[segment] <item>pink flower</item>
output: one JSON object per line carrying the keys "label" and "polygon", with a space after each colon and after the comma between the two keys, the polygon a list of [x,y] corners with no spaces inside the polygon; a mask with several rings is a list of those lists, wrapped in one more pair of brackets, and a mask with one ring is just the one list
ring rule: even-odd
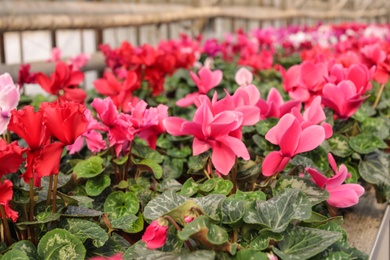
{"label": "pink flower", "polygon": [[90,54],[86,54],[80,53],[82,54],[79,54],[70,58],[70,61],[69,59],[68,64],[72,65],[72,70],[74,71],[78,71],[87,64],[90,58]]}
{"label": "pink flower", "polygon": [[5,74],[0,75],[0,134],[3,134],[6,130],[10,120],[11,115],[11,111],[17,107],[20,98],[19,89],[13,82],[12,77],[7,73],[3,73]]}
{"label": "pink flower", "polygon": [[325,132],[322,126],[315,125],[311,125],[303,129],[299,120],[293,114],[285,114],[280,120],[277,125],[270,129],[265,136],[266,140],[281,147],[279,151],[273,151],[267,155],[262,165],[262,171],[264,176],[271,176],[276,173],[282,171],[292,157],[298,154],[312,150],[319,146],[325,139]]}
{"label": "pink flower", "polygon": [[233,136],[230,134],[242,128],[244,115],[243,117],[243,112],[227,110],[217,113],[214,111],[210,101],[204,100],[196,111],[192,122],[176,117],[167,117],[163,122],[167,132],[175,136],[186,135],[194,135],[193,148],[193,155],[197,155],[203,153],[211,148],[213,150],[212,157],[212,162],[216,169],[216,170],[225,175],[227,175],[234,165],[236,156],[241,157],[248,161],[250,157],[247,149],[242,140],[235,135]]}
{"label": "pink flower", "polygon": [[176,104],[177,106],[184,107],[188,106],[196,102],[196,100],[200,94],[207,94],[209,90],[215,87],[221,82],[223,74],[220,70],[212,71],[208,68],[206,67],[202,67],[198,72],[199,78],[195,73],[191,72],[190,71],[190,76],[197,86],[199,91],[198,93],[193,93],[189,94],[185,97],[177,101]]}
{"label": "pink flower", "polygon": [[155,220],[146,228],[145,232],[142,237],[142,241],[146,243],[146,246],[150,249],[156,249],[162,247],[165,243],[167,238],[168,228],[168,224],[167,220],[166,220],[162,218]]}
{"label": "pink flower", "polygon": [[277,118],[281,118],[284,115],[290,112],[294,107],[295,109],[300,110],[301,105],[301,101],[295,101],[291,100],[286,102],[285,103],[281,95],[277,89],[272,87],[267,96],[267,101],[260,99],[257,104],[257,105],[260,109],[262,119],[273,117]]}
{"label": "pink flower", "polygon": [[358,92],[353,82],[349,80],[344,80],[336,85],[331,83],[326,84],[323,89],[322,102],[325,106],[329,107],[334,110],[335,114],[342,119],[346,119],[352,116],[358,109],[363,102],[368,96],[364,97],[361,97],[361,92],[364,90],[362,89]]}
{"label": "pink flower", "polygon": [[105,131],[106,127],[102,125],[94,118],[93,118],[91,113],[89,109],[84,110],[84,116],[88,122],[87,127],[82,135],[77,138],[74,144],[66,146],[70,154],[73,154],[81,150],[84,144],[84,139],[86,140],[87,146],[91,152],[96,153],[107,148],[107,145],[102,136],[100,132],[97,132],[97,130]]}
{"label": "pink flower", "polygon": [[154,149],[156,148],[156,142],[159,134],[165,132],[165,128],[163,124],[163,120],[168,117],[168,107],[161,104],[156,107],[152,107],[147,110],[147,103],[141,99],[134,107],[130,105],[131,117],[130,115],[129,119],[137,134],[141,138],[147,141],[149,146]]}
{"label": "pink flower", "polygon": [[130,141],[134,139],[135,131],[129,119],[129,115],[123,113],[119,114],[117,109],[114,104],[111,98],[108,97],[103,100],[96,97],[91,104],[94,109],[96,110],[100,119],[105,126],[108,131],[108,138],[110,147],[115,146],[118,155],[121,150],[122,150],[123,146]]}
{"label": "pink flower", "polygon": [[292,114],[301,122],[301,126],[303,130],[304,129],[308,127],[308,126],[320,124],[323,128],[325,132],[325,138],[327,139],[331,137],[333,133],[333,131],[332,126],[327,123],[323,122],[326,118],[326,116],[322,108],[321,103],[321,97],[317,96],[313,100],[310,105],[306,108],[303,114],[303,116],[301,115],[298,109],[294,108],[292,109],[291,114]]}
{"label": "pink flower", "polygon": [[51,50],[51,55],[50,59],[46,60],[49,62],[57,62],[61,60],[61,50],[58,48],[56,47]]}
{"label": "pink flower", "polygon": [[329,205],[339,208],[346,208],[355,205],[359,202],[359,197],[363,195],[365,190],[361,185],[357,184],[343,184],[346,178],[348,178],[352,175],[349,174],[346,166],[342,164],[338,170],[335,160],[329,152],[328,158],[330,165],[335,175],[329,178],[320,173],[315,169],[308,167],[307,166],[306,170],[312,177],[314,182],[321,188],[326,189],[330,195],[328,199],[326,200]]}
{"label": "pink flower", "polygon": [[331,69],[330,74],[329,81],[337,85],[339,83],[343,80],[349,80],[353,82],[356,88],[357,92],[361,92],[362,95],[368,90],[372,89],[372,85],[370,81],[373,75],[375,70],[375,66],[371,67],[370,71],[364,64],[354,64],[347,68],[343,68],[341,64],[335,64]]}
{"label": "pink flower", "polygon": [[192,216],[184,216],[184,219],[185,223],[189,223],[193,221],[194,219],[194,217]]}
{"label": "pink flower", "polygon": [[246,86],[252,83],[253,79],[253,75],[249,70],[244,67],[242,67],[237,71],[235,75],[235,79],[236,83],[240,86]]}

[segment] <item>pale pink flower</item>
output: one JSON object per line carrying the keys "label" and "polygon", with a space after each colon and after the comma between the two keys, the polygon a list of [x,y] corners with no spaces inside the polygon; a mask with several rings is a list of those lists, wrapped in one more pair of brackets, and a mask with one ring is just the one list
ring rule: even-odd
{"label": "pale pink flower", "polygon": [[60,49],[56,47],[51,50],[51,57],[46,61],[51,62],[56,62],[61,61],[61,54],[62,54]]}
{"label": "pale pink flower", "polygon": [[343,184],[344,180],[352,175],[348,173],[347,167],[343,163],[338,170],[335,160],[329,152],[328,157],[329,163],[335,175],[329,178],[320,173],[314,168],[307,167],[306,170],[312,177],[314,182],[321,188],[326,189],[329,193],[329,198],[326,200],[329,205],[339,208],[346,208],[355,205],[359,202],[359,197],[363,195],[365,190],[361,185],[357,184]]}
{"label": "pale pink flower", "polygon": [[236,83],[240,86],[246,86],[252,83],[253,79],[253,75],[247,68],[243,67],[237,71],[235,75],[235,79]]}
{"label": "pale pink flower", "polygon": [[123,260],[124,258],[123,259],[123,255],[122,253],[118,253],[112,256],[104,257],[105,256],[100,256],[89,258],[89,260]]}
{"label": "pale pink flower", "polygon": [[319,146],[325,139],[325,132],[322,126],[315,125],[311,125],[302,130],[300,121],[292,114],[285,114],[280,120],[277,125],[270,129],[267,133],[265,137],[270,143],[281,146],[279,151],[273,151],[267,155],[262,165],[262,171],[264,176],[271,176],[276,173],[282,171],[292,157],[298,154],[312,150]]}
{"label": "pale pink flower", "polygon": [[145,232],[142,237],[142,241],[146,243],[146,246],[150,249],[156,249],[162,247],[165,243],[167,238],[168,230],[168,221],[162,218],[158,218],[160,219],[155,220],[146,228]]}
{"label": "pale pink flower", "polygon": [[90,54],[85,54],[81,53],[81,54],[76,55],[70,58],[68,64],[72,65],[72,69],[73,71],[77,71],[79,70],[87,64],[90,58]]}
{"label": "pale pink flower", "polygon": [[17,107],[20,98],[19,87],[15,85],[11,76],[7,73],[3,73],[5,74],[0,75],[0,134],[2,134],[6,131],[11,115],[11,111]]}

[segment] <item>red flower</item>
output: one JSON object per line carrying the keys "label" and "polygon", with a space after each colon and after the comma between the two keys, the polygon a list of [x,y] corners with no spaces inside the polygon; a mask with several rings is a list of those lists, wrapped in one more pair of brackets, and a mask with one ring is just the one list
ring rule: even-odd
{"label": "red flower", "polygon": [[142,237],[142,241],[146,243],[146,246],[150,249],[156,249],[162,247],[165,243],[167,238],[168,228],[168,224],[167,220],[161,218],[156,220],[155,220],[146,228],[145,232]]}
{"label": "red flower", "polygon": [[7,144],[5,140],[1,139],[0,140],[0,178],[4,175],[16,172],[19,168],[24,159],[22,158],[23,150],[21,147],[19,147],[16,141],[11,143],[12,144]]}
{"label": "red flower", "polygon": [[18,83],[19,87],[22,87],[25,83],[29,84],[30,83],[34,83],[36,82],[35,77],[36,77],[36,73],[34,73],[30,72],[30,69],[31,65],[29,64],[21,64],[18,73]]}
{"label": "red flower", "polygon": [[125,81],[119,82],[113,74],[107,71],[105,71],[103,79],[98,79],[94,81],[94,86],[98,93],[109,96],[112,100],[117,108],[125,112],[129,112],[129,107],[128,103],[132,101],[133,97],[132,96],[132,92],[140,87],[137,75],[134,71],[127,72],[127,76]]}
{"label": "red flower", "polygon": [[[0,205],[3,205],[5,212],[7,218],[11,218],[13,222],[17,222],[16,221],[18,217],[18,212],[15,211],[11,209],[9,205],[9,201],[11,200],[13,195],[13,191],[12,189],[13,185],[11,181],[10,180],[6,180],[1,184],[0,182]],[[1,216],[1,212],[0,214]]]}
{"label": "red flower", "polygon": [[44,90],[51,94],[56,95],[62,100],[77,101],[75,102],[83,103],[86,97],[86,93],[81,88],[76,88],[84,79],[84,74],[80,71],[72,71],[72,66],[69,66],[63,62],[59,62],[56,64],[56,68],[50,78],[42,73],[37,73],[36,78],[36,82],[41,85]]}
{"label": "red flower", "polygon": [[47,127],[53,136],[57,138],[63,145],[69,145],[73,144],[78,137],[83,134],[88,124],[88,122],[84,114],[85,106],[77,103],[71,102],[60,103],[58,102],[51,103],[47,103],[40,107],[44,110],[44,119]]}

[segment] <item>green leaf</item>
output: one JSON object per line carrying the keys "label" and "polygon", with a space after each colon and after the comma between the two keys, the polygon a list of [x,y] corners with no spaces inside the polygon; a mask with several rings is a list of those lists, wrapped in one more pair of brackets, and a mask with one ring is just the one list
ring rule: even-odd
{"label": "green leaf", "polygon": [[213,190],[216,185],[217,182],[215,178],[210,179],[206,180],[203,184],[200,185],[199,189],[204,192],[209,192]]}
{"label": "green leaf", "polygon": [[215,260],[215,252],[212,250],[197,250],[190,252],[187,250],[183,249],[179,251],[169,252],[165,252],[157,250],[151,250],[147,249],[147,248],[143,242],[138,242],[126,251],[124,255],[124,259],[144,259],[179,260]]}
{"label": "green leaf", "polygon": [[73,170],[77,177],[78,178],[92,178],[100,174],[103,170],[102,164],[104,160],[100,157],[96,156],[93,156],[85,160],[81,161],[77,163]]}
{"label": "green leaf", "polygon": [[266,199],[266,194],[263,192],[258,190],[258,191],[249,192],[245,192],[238,190],[237,189],[236,193],[229,196],[229,199],[247,200],[249,201],[260,200],[265,201]]}
{"label": "green leaf", "polygon": [[133,223],[131,229],[125,229],[124,231],[127,233],[136,233],[141,232],[144,228],[144,220],[143,216],[141,212],[140,213],[139,211],[137,220]]}
{"label": "green leaf", "polygon": [[110,186],[111,182],[111,180],[109,176],[105,174],[101,174],[101,175],[95,177],[87,180],[85,187],[85,189],[86,193],[90,196],[97,196],[101,194],[104,190],[105,189]]}
{"label": "green leaf", "polygon": [[232,189],[233,187],[233,183],[229,180],[217,179],[217,182],[215,187],[213,191],[212,192],[213,194],[217,194],[228,195]]}
{"label": "green leaf", "polygon": [[222,211],[222,222],[225,224],[234,224],[241,220],[243,217],[245,212],[246,206],[249,202],[244,200],[240,200],[228,198],[222,202],[222,207],[221,205]]}
{"label": "green leaf", "polygon": [[[12,250],[18,250],[25,254],[30,260],[38,260],[40,259],[36,248],[34,244],[27,240],[22,240],[15,243],[11,246]],[[4,257],[0,259],[6,259]],[[13,259],[15,258],[11,258],[9,259]]]}
{"label": "green leaf", "polygon": [[34,225],[43,224],[51,222],[59,219],[61,215],[60,213],[55,213],[51,212],[51,209],[50,207],[49,209],[50,211],[47,211],[39,213],[36,216],[37,221],[28,221],[16,223],[16,225],[19,229],[23,230],[27,228],[27,226]]}
{"label": "green leaf", "polygon": [[163,179],[176,179],[180,177],[182,175],[183,171],[183,166],[186,161],[185,159],[172,158],[166,157],[164,160],[162,168],[163,168]]}
{"label": "green leaf", "polygon": [[220,219],[221,210],[221,206],[222,202],[226,199],[226,196],[219,194],[210,194],[204,197],[194,198],[194,200],[199,207],[204,211],[207,216],[214,220],[219,221]]}
{"label": "green leaf", "polygon": [[188,178],[181,188],[180,195],[190,197],[195,194],[198,190],[199,189],[199,185],[191,178]]}
{"label": "green leaf", "polygon": [[362,132],[371,134],[372,135],[376,136],[381,139],[384,140],[389,137],[389,129],[388,124],[389,124],[388,120],[390,119],[386,118],[386,119],[379,117],[368,117],[362,122],[361,127]]}
{"label": "green leaf", "polygon": [[143,159],[149,159],[157,163],[162,163],[164,158],[158,151],[154,150],[148,146],[145,145],[137,142],[133,142],[132,149],[131,151],[133,155]]}
{"label": "green leaf", "polygon": [[89,249],[88,253],[88,257],[97,256],[105,256],[107,257],[115,255],[117,253],[122,253],[127,250],[130,246],[129,242],[126,240],[121,236],[114,232],[113,232],[106,243],[103,246],[90,251]]}
{"label": "green leaf", "polygon": [[163,180],[159,183],[158,188],[157,190],[160,192],[164,192],[168,190],[177,191],[181,190],[182,186],[183,185],[179,182],[177,180],[168,178],[169,179],[163,178]]}
{"label": "green leaf", "polygon": [[117,158],[112,161],[117,165],[123,165],[128,161],[129,157],[128,156],[124,156],[121,158]]}
{"label": "green leaf", "polygon": [[351,258],[352,257],[348,254],[344,252],[332,252],[334,253],[330,253],[326,258],[322,258],[325,260],[350,260]]}
{"label": "green leaf", "polygon": [[268,248],[270,244],[271,241],[280,241],[283,239],[283,235],[279,233],[275,233],[269,230],[264,229],[260,231],[258,236],[253,240],[250,243],[250,248],[257,250],[264,250]]}
{"label": "green leaf", "polygon": [[136,215],[132,214],[127,214],[129,215],[123,215],[117,218],[110,218],[110,223],[112,228],[132,231],[133,229],[134,224],[138,218]]}
{"label": "green leaf", "polygon": [[361,154],[366,154],[374,152],[377,148],[381,148],[383,149],[387,148],[387,144],[382,140],[376,136],[369,134],[363,133],[365,134],[358,134],[360,135],[350,137],[349,145],[350,145],[353,150]]}
{"label": "green leaf", "polygon": [[158,218],[164,215],[175,208],[178,207],[184,203],[187,199],[187,198],[176,193],[175,191],[169,190],[149,202],[146,206],[143,214],[145,218],[145,219],[150,220],[150,221]]}
{"label": "green leaf", "polygon": [[166,242],[164,244],[159,250],[166,252],[179,251],[182,249],[184,241],[180,239],[179,238],[177,235],[177,231],[175,227],[172,225],[171,225],[168,230]]}
{"label": "green leaf", "polygon": [[334,134],[332,137],[327,140],[328,143],[330,147],[332,154],[336,155],[336,156],[344,158],[350,156],[353,152],[348,143],[348,140],[346,136],[338,134]]}
{"label": "green leaf", "polygon": [[274,190],[278,193],[283,191],[287,189],[296,189],[302,191],[306,195],[310,202],[312,206],[320,203],[324,201],[329,198],[329,193],[325,190],[320,188],[310,180],[308,179],[291,176],[282,176],[277,182]]}
{"label": "green leaf", "polygon": [[105,230],[102,229],[99,225],[94,222],[83,219],[67,218],[63,224],[63,228],[79,238],[83,243],[88,239],[91,239],[94,246],[99,247],[103,246],[109,238]]}
{"label": "green leaf", "polygon": [[12,249],[4,254],[1,258],[1,260],[28,260],[30,259],[25,253],[21,251],[16,249]]}
{"label": "green leaf", "polygon": [[202,170],[205,166],[207,162],[207,161],[210,157],[211,153],[210,152],[206,152],[196,156],[191,156],[188,161],[188,165],[189,171],[188,169],[188,174],[194,173]]}
{"label": "green leaf", "polygon": [[106,199],[104,203],[104,212],[110,214],[108,215],[112,218],[118,218],[125,215],[137,214],[139,209],[139,203],[138,199],[136,195],[130,192],[126,192],[126,193],[119,191],[115,191],[117,192],[112,192]]}
{"label": "green leaf", "polygon": [[167,155],[168,155],[175,158],[185,158],[192,154],[192,149],[188,146],[183,146],[185,147],[181,147],[180,149],[175,147],[168,150],[167,151]]}
{"label": "green leaf", "polygon": [[389,155],[379,151],[366,155],[363,160],[359,163],[359,171],[360,175],[363,179],[369,183],[378,185],[382,185],[390,189],[390,182],[389,159]]}
{"label": "green leaf", "polygon": [[57,228],[46,233],[41,239],[38,244],[38,253],[40,257],[46,260],[53,259],[65,259],[69,260],[73,259],[76,260],[80,259],[84,259],[86,254],[86,250],[83,244],[76,236],[65,230]]}
{"label": "green leaf", "polygon": [[282,259],[308,259],[323,251],[328,247],[334,243],[341,238],[341,233],[332,231],[327,231],[323,230],[304,227],[296,226],[291,225],[286,231],[281,234],[285,237],[282,241],[277,244],[278,248],[273,247],[273,251]]}
{"label": "green leaf", "polygon": [[298,190],[288,190],[282,193],[281,193],[267,201],[256,201],[255,208],[250,208],[246,213],[244,217],[244,221],[249,224],[260,224],[265,226],[274,232],[281,232],[285,230],[291,220],[301,220],[308,219],[311,214],[311,205],[309,199],[303,193]]}
{"label": "green leaf", "polygon": [[135,162],[133,159],[134,164],[137,165],[137,168],[142,171],[146,171],[145,170],[153,173],[156,179],[160,179],[162,176],[162,167],[156,162],[150,159],[144,159],[139,162]]}
{"label": "green leaf", "polygon": [[270,258],[265,253],[257,251],[258,250],[248,249],[244,249],[239,251],[238,251],[236,255],[233,259],[238,260],[269,260]]}
{"label": "green leaf", "polygon": [[228,234],[224,228],[222,228],[215,224],[210,224],[209,229],[207,233],[207,238],[210,243],[216,245],[221,245],[227,242],[228,242],[229,238]]}
{"label": "green leaf", "polygon": [[256,128],[257,133],[258,133],[263,136],[265,136],[268,131],[277,124],[279,119],[273,118],[267,118],[267,119],[259,121],[255,126]]}
{"label": "green leaf", "polygon": [[83,217],[81,218],[90,217],[90,218],[97,217],[103,215],[103,212],[87,208],[76,206],[69,205],[67,208],[67,210],[62,214],[60,215],[67,217]]}

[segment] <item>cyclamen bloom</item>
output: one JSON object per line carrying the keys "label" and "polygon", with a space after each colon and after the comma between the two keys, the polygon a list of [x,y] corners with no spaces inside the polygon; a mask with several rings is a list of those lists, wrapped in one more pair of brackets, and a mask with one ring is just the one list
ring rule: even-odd
{"label": "cyclamen bloom", "polygon": [[284,115],[291,112],[292,109],[295,108],[300,111],[301,106],[301,102],[297,100],[296,101],[292,100],[285,102],[284,101],[281,95],[277,89],[275,88],[271,88],[268,94],[267,99],[266,101],[262,99],[260,99],[256,105],[260,108],[261,115],[261,119],[263,119],[272,117],[276,118],[280,118]]}
{"label": "cyclamen bloom", "polygon": [[109,96],[117,108],[125,112],[129,112],[130,110],[128,103],[132,101],[134,104],[132,93],[134,91],[140,87],[138,80],[137,74],[133,71],[126,72],[126,79],[122,82],[118,81],[114,75],[107,71],[104,74],[104,78],[95,80],[93,83],[97,92],[103,95]]}
{"label": "cyclamen bloom", "polygon": [[[15,211],[10,208],[9,203],[12,200],[13,192],[12,188],[13,186],[12,182],[9,180],[4,180],[4,181],[2,184],[0,181],[0,205],[3,205],[5,212],[6,217],[12,219],[13,222],[16,222],[18,218],[18,212]],[[0,215],[1,217],[1,212]]]}
{"label": "cyclamen bloom", "polygon": [[0,138],[0,178],[4,175],[18,171],[19,168],[24,159],[22,156],[24,151],[21,147],[19,147],[16,141],[9,144],[4,140]]}
{"label": "cyclamen bloom", "polygon": [[235,82],[240,86],[246,86],[252,83],[253,79],[253,75],[249,70],[244,67],[242,67],[236,72],[235,77]]}
{"label": "cyclamen bloom", "polygon": [[167,238],[168,228],[168,221],[162,218],[158,218],[160,219],[155,220],[146,228],[145,232],[142,237],[142,241],[146,243],[146,246],[150,249],[156,249],[162,247],[165,243]]}
{"label": "cyclamen bloom", "polygon": [[302,128],[301,123],[293,114],[285,114],[280,120],[277,125],[270,129],[265,136],[266,140],[281,147],[279,151],[273,151],[267,155],[262,165],[262,172],[264,176],[271,176],[278,172],[282,171],[290,160],[293,157],[298,154],[312,150],[319,146],[325,139],[325,131],[323,127],[316,125],[311,125],[305,128]]}
{"label": "cyclamen bloom", "polygon": [[190,105],[196,102],[196,99],[202,94],[207,94],[211,89],[215,87],[221,82],[223,74],[220,70],[212,71],[208,68],[206,67],[202,67],[198,72],[199,77],[195,73],[191,72],[190,71],[190,75],[193,81],[194,81],[198,88],[199,92],[189,94],[185,97],[177,101],[176,104],[177,105],[181,107],[185,107]]}
{"label": "cyclamen bloom", "polygon": [[89,258],[91,260],[123,260],[124,258],[123,259],[123,255],[122,253],[118,253],[112,256],[106,257],[101,256]]}
{"label": "cyclamen bloom", "polygon": [[362,89],[358,92],[353,82],[349,80],[344,80],[336,85],[331,83],[326,84],[323,89],[322,102],[325,106],[329,107],[334,110],[335,114],[342,119],[347,119],[351,117],[358,109],[363,102],[369,96],[363,97],[361,95]]}
{"label": "cyclamen bloom", "polygon": [[3,134],[6,130],[10,120],[11,114],[11,110],[15,109],[17,106],[20,98],[19,87],[15,85],[11,77],[8,73],[0,75],[0,134]]}
{"label": "cyclamen bloom", "polygon": [[335,160],[329,152],[328,157],[329,163],[335,175],[329,178],[320,173],[314,168],[307,167],[306,170],[312,177],[314,182],[321,188],[326,189],[330,195],[328,199],[326,200],[329,205],[339,208],[346,208],[355,205],[359,202],[359,197],[363,195],[365,190],[361,185],[357,184],[343,184],[346,178],[348,178],[352,175],[349,174],[346,166],[342,164],[338,170]]}
{"label": "cyclamen bloom", "polygon": [[72,67],[60,61],[56,65],[55,71],[51,74],[50,78],[42,73],[37,73],[35,79],[38,84],[47,92],[53,95],[57,95],[61,101],[77,101],[75,102],[83,103],[86,97],[86,94],[83,89],[77,87],[84,79],[84,74],[80,71],[73,71]]}
{"label": "cyclamen bloom", "polygon": [[213,150],[211,159],[216,170],[222,174],[227,175],[234,165],[236,156],[241,157],[246,160],[250,159],[248,151],[241,139],[229,134],[241,129],[244,117],[242,112],[228,110],[218,113],[214,113],[213,109],[210,102],[204,101],[196,111],[192,123],[181,118],[175,117],[167,117],[163,122],[167,132],[175,136],[186,135],[194,135],[193,148],[193,155],[197,155],[203,153],[211,148]]}

